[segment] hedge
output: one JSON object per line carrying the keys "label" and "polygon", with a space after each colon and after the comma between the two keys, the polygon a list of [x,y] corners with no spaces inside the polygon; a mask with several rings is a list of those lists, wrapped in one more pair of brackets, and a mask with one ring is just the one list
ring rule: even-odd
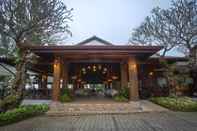
{"label": "hedge", "polygon": [[154,97],[150,99],[152,102],[167,108],[174,111],[179,111],[190,112],[197,111],[197,101],[195,101],[188,97]]}
{"label": "hedge", "polygon": [[20,121],[31,117],[40,115],[45,113],[49,109],[48,105],[42,104],[44,105],[31,105],[21,106],[15,109],[2,113],[0,113],[0,126],[1,126],[12,123]]}

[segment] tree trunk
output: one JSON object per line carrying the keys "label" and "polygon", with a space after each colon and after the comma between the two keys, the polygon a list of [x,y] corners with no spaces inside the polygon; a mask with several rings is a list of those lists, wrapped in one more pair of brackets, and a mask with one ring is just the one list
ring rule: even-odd
{"label": "tree trunk", "polygon": [[18,98],[19,102],[23,99],[23,95],[25,87],[26,81],[26,67],[27,61],[26,57],[27,55],[27,51],[22,49],[20,51],[19,59],[20,59],[18,63],[17,61],[16,68],[16,73],[15,78],[12,84],[12,88],[11,95],[16,95],[20,98],[19,99]]}

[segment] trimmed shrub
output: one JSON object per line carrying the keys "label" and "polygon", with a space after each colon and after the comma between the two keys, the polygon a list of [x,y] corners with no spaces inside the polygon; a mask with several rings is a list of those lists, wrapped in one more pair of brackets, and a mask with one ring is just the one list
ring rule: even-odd
{"label": "trimmed shrub", "polygon": [[126,98],[127,99],[129,99],[129,88],[125,87],[123,88],[121,88],[120,92],[119,96],[120,95]]}
{"label": "trimmed shrub", "polygon": [[115,96],[112,98],[116,101],[121,102],[127,102],[129,100],[123,96],[119,95]]}
{"label": "trimmed shrub", "polygon": [[3,113],[0,113],[0,126],[1,126],[12,123],[20,121],[31,117],[43,114],[49,109],[48,105],[44,105],[45,104],[41,105],[31,105],[21,106],[13,110],[8,111]]}
{"label": "trimmed shrub", "polygon": [[162,106],[174,111],[183,111],[188,112],[193,111],[197,111],[197,102],[188,97],[176,97],[172,96],[174,97],[152,97],[150,100],[155,103]]}
{"label": "trimmed shrub", "polygon": [[69,90],[66,88],[65,87],[62,91],[60,98],[60,101],[64,103],[66,102],[70,102],[74,100],[73,99],[71,95],[69,94],[71,94]]}
{"label": "trimmed shrub", "polygon": [[70,96],[67,94],[62,94],[64,95],[60,96],[60,101],[64,103],[67,102],[71,102],[72,100],[71,96]]}
{"label": "trimmed shrub", "polygon": [[118,95],[117,95],[112,98],[116,101],[121,102],[127,102],[129,98],[129,89],[125,87],[126,88],[121,88]]}
{"label": "trimmed shrub", "polygon": [[13,109],[19,106],[17,105],[20,105],[19,96],[17,95],[10,95],[6,96],[3,100],[0,100],[0,112],[4,112],[8,110]]}

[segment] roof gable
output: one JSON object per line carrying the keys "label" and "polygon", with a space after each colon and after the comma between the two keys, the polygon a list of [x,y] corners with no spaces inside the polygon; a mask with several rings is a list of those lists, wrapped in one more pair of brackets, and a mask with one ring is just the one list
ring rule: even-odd
{"label": "roof gable", "polygon": [[77,45],[82,46],[109,46],[113,45],[113,44],[100,38],[96,36],[92,36],[94,37],[91,37],[77,44]]}

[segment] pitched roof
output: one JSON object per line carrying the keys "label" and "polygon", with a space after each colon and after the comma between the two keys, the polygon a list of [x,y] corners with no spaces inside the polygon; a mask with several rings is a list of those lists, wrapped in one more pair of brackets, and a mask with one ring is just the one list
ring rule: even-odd
{"label": "pitched roof", "polygon": [[[113,44],[96,36],[93,36],[89,38],[83,41],[82,41],[75,45],[82,46],[80,45],[91,45],[91,43],[93,47],[94,45],[95,44],[89,42],[95,42],[96,41],[100,43],[99,45],[112,46]],[[88,44],[88,43],[89,43],[90,44]]]}

